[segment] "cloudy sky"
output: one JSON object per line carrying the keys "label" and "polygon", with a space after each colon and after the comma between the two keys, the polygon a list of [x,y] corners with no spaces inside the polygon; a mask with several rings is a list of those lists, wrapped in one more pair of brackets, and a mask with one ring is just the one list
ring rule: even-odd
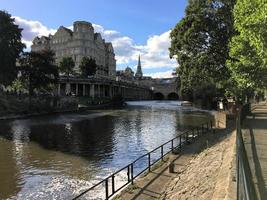
{"label": "cloudy sky", "polygon": [[183,17],[185,8],[187,4],[187,0],[67,0],[38,0],[0,0],[0,9],[9,12],[23,29],[23,40],[29,49],[33,38],[37,36],[53,34],[60,25],[71,27],[74,21],[81,20],[88,21],[92,23],[96,32],[100,32],[105,40],[112,42],[115,51],[117,63],[117,69],[123,69],[129,66],[135,71],[136,68],[138,55],[140,54],[144,74],[149,76],[158,77],[170,77],[173,70],[176,66],[175,60],[170,60],[168,49],[170,42],[169,34],[171,30],[179,20]]}

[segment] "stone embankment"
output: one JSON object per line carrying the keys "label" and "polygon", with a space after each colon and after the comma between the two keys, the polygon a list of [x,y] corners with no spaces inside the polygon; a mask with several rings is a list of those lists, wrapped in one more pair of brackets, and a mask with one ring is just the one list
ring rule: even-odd
{"label": "stone embankment", "polygon": [[[236,184],[234,175],[235,173],[235,134],[233,122],[224,127],[226,118],[222,116],[216,116],[217,120],[220,119],[220,128],[215,131],[217,132],[210,132],[204,135],[193,143],[185,147],[184,151],[177,155],[172,154],[168,155],[165,162],[151,172],[142,177],[138,178],[133,185],[131,185],[127,188],[119,195],[114,199],[125,199],[129,200],[134,199],[146,200],[157,199],[167,200],[200,199],[206,200],[213,199],[235,199],[235,186]],[[169,173],[169,164],[173,162],[174,164],[174,173]]]}
{"label": "stone embankment", "polygon": [[167,187],[167,189],[163,196],[163,199],[175,200],[180,199],[206,199],[231,199],[235,195],[231,195],[232,187],[232,172],[234,163],[235,147],[235,133],[233,132],[222,140],[218,143],[211,147],[206,149],[197,156],[190,161],[186,169],[180,173],[177,177],[173,179]]}

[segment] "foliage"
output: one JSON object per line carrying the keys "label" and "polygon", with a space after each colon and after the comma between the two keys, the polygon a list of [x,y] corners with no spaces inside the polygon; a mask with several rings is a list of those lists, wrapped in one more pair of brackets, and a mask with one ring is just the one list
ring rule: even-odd
{"label": "foliage", "polygon": [[69,78],[70,75],[73,74],[74,74],[74,70],[75,64],[72,58],[73,57],[63,57],[61,61],[60,62],[59,67],[59,71],[63,74],[67,76]]}
{"label": "foliage", "polygon": [[95,60],[91,58],[85,57],[83,57],[81,63],[79,67],[80,67],[81,73],[83,77],[86,77],[95,75],[97,67]]}
{"label": "foliage", "polygon": [[229,87],[229,93],[235,94],[239,96],[245,95],[255,89],[260,88],[266,87],[267,63],[267,29],[266,31],[267,23],[267,5],[266,0],[238,0],[234,9],[234,17],[235,21],[234,25],[239,34],[233,37],[230,46],[230,58],[227,63],[227,65],[230,69],[232,78],[231,83],[233,87]]}
{"label": "foliage", "polygon": [[11,90],[11,91],[16,93],[19,92],[23,92],[25,89],[26,88],[23,81],[19,79],[15,79],[10,86]]}
{"label": "foliage", "polygon": [[[186,96],[190,98],[195,98],[200,95],[205,96],[206,88],[212,85],[218,89],[222,88],[225,82],[229,77],[229,72],[226,66],[226,61],[228,58],[229,54],[228,42],[234,33],[232,11],[236,0],[189,0],[189,4],[186,9],[185,17],[181,20],[171,32],[170,36],[171,38],[170,57],[176,58],[179,66],[177,69],[177,73],[180,78],[180,91],[182,96]],[[199,92],[204,92],[204,95]]]}
{"label": "foliage", "polygon": [[11,15],[4,11],[0,11],[0,72],[1,70],[0,77],[0,84],[2,84],[6,86],[10,84],[16,77],[17,76],[16,65],[16,61],[25,46],[21,41],[21,33],[22,29],[19,28],[15,23],[15,22],[14,18],[11,18]]}
{"label": "foliage", "polygon": [[30,52],[24,53],[21,57],[19,61],[20,65],[19,69],[20,73],[20,80],[22,80],[27,87],[30,96],[34,95],[34,91],[39,92],[48,92],[52,90],[53,89],[53,85],[57,84],[58,80],[58,70],[57,66],[53,64],[54,62],[54,53],[50,50],[44,50],[46,51],[38,52]]}

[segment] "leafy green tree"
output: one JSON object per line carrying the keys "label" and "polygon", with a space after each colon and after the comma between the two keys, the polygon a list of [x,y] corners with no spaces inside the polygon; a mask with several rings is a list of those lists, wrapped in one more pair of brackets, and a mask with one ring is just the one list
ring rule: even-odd
{"label": "leafy green tree", "polygon": [[11,90],[12,91],[16,93],[20,93],[25,91],[26,88],[23,81],[17,78],[17,79],[14,80],[10,86]]}
{"label": "leafy green tree", "polygon": [[234,17],[235,21],[234,26],[237,30],[238,34],[232,38],[230,45],[230,58],[227,63],[227,65],[231,72],[231,84],[235,87],[230,87],[230,92],[240,96],[243,96],[251,92],[251,90],[255,90],[266,87],[267,64],[267,5],[266,0],[237,0],[234,10]]}
{"label": "leafy green tree", "polygon": [[83,57],[81,63],[79,67],[80,67],[81,73],[83,77],[86,77],[95,75],[97,67],[95,60],[91,58],[85,57]]}
{"label": "leafy green tree", "polygon": [[19,61],[20,65],[19,69],[20,73],[19,79],[26,85],[30,96],[34,95],[35,90],[37,92],[48,92],[52,90],[55,84],[57,84],[59,75],[58,74],[58,68],[54,63],[54,53],[50,50],[44,50],[46,51],[38,52],[27,52],[22,55]]}
{"label": "leafy green tree", "polygon": [[74,74],[74,70],[75,64],[72,58],[73,57],[63,57],[63,58],[60,62],[59,67],[59,71],[63,74],[67,76],[69,80],[69,76],[72,74]]}
{"label": "leafy green tree", "polygon": [[210,95],[209,90],[205,90],[205,88],[222,88],[225,82],[229,77],[229,72],[226,66],[226,61],[229,57],[229,49],[228,44],[234,33],[232,12],[235,4],[235,0],[189,0],[189,3],[186,9],[185,16],[176,26],[171,32],[170,37],[171,37],[170,58],[176,58],[179,66],[177,69],[177,74],[180,78],[180,92],[182,96],[196,97],[200,96],[205,97],[205,92],[207,91],[206,95]]}
{"label": "leafy green tree", "polygon": [[22,29],[19,28],[15,23],[15,22],[14,18],[11,18],[11,15],[4,11],[0,11],[0,72],[1,70],[0,77],[0,84],[2,84],[6,86],[12,83],[12,81],[16,78],[17,74],[16,67],[16,61],[23,50],[25,46],[21,41],[21,35]]}

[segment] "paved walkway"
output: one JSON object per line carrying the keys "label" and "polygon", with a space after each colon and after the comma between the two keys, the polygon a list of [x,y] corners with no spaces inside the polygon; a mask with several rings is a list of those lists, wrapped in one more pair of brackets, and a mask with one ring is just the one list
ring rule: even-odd
{"label": "paved walkway", "polygon": [[252,115],[247,117],[244,122],[243,133],[244,140],[253,177],[256,187],[256,191],[259,199],[267,199],[267,103],[263,101],[262,103],[252,106]]}

